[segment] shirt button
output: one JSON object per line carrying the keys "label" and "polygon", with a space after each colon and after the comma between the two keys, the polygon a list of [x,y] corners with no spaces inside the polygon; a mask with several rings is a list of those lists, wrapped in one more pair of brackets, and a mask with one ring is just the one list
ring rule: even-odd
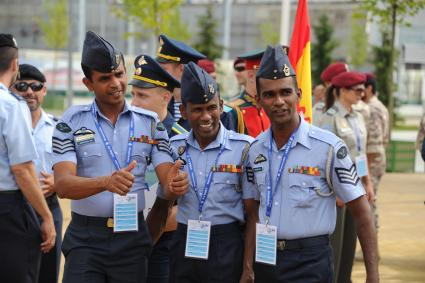
{"label": "shirt button", "polygon": [[87,155],[87,152],[83,152],[83,155]]}
{"label": "shirt button", "polygon": [[203,151],[200,153],[203,155],[206,153]]}
{"label": "shirt button", "polygon": [[202,175],[202,172],[200,170],[199,175]]}
{"label": "shirt button", "polygon": [[280,203],[276,201],[275,204],[276,206]]}
{"label": "shirt button", "polygon": [[301,185],[306,186],[306,183],[304,182],[301,183],[303,184]]}
{"label": "shirt button", "polygon": [[279,156],[278,155],[278,159],[281,159],[283,157]]}
{"label": "shirt button", "polygon": [[226,180],[226,183],[229,184],[231,182],[228,180]]}
{"label": "shirt button", "polygon": [[114,132],[115,135],[117,133],[115,129]]}

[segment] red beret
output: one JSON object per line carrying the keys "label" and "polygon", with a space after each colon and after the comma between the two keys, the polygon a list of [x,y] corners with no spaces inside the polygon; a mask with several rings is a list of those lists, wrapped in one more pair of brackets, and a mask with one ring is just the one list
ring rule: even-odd
{"label": "red beret", "polygon": [[245,60],[241,58],[236,58],[234,61],[233,66],[234,68],[237,64],[241,63],[245,63]]}
{"label": "red beret", "polygon": [[342,62],[336,62],[331,64],[321,73],[320,77],[323,82],[330,82],[334,76],[335,76],[343,72],[347,72],[348,70],[348,65]]}
{"label": "red beret", "polygon": [[363,84],[366,82],[366,76],[365,74],[353,71],[349,71],[351,72],[344,72],[334,77],[333,77],[331,82],[333,86],[338,87],[344,87],[346,88],[354,86],[354,85]]}
{"label": "red beret", "polygon": [[208,59],[202,59],[198,61],[198,66],[199,66],[203,69],[209,74],[214,73],[215,71],[215,69],[214,62]]}

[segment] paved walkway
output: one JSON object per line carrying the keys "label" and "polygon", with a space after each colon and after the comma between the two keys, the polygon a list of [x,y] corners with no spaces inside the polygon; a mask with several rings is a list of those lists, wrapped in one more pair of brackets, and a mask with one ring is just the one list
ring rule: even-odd
{"label": "paved walkway", "polygon": [[[378,195],[378,207],[380,214],[380,221],[379,242],[381,258],[380,265],[381,282],[386,283],[425,283],[425,174],[400,174],[392,173],[384,176]],[[353,283],[361,283],[365,282],[365,273],[363,263],[356,262],[353,271]],[[70,215],[69,201],[65,200],[61,200],[62,207],[64,212],[64,231],[68,224]]]}

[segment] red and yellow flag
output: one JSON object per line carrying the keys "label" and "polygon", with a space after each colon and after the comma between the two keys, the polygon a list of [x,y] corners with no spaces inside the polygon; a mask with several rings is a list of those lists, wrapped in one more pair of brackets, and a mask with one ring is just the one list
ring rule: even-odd
{"label": "red and yellow flag", "polygon": [[310,23],[308,13],[308,9],[307,0],[299,0],[293,30],[289,51],[289,59],[296,72],[298,85],[302,92],[301,100],[298,106],[298,112],[303,112],[306,121],[312,123],[312,94],[311,71],[310,41]]}

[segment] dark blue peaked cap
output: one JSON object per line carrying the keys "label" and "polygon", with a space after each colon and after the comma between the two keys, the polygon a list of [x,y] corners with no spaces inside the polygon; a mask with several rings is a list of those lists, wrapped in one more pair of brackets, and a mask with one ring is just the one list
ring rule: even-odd
{"label": "dark blue peaked cap", "polygon": [[279,45],[275,47],[268,46],[262,57],[261,61],[260,66],[256,74],[256,78],[263,78],[267,79],[272,80],[280,79],[286,77],[295,76],[296,74],[290,62],[287,54],[283,47]]}
{"label": "dark blue peaked cap", "polygon": [[129,84],[130,85],[141,88],[149,88],[162,87],[172,92],[176,88],[180,88],[180,82],[178,81],[171,75],[166,71],[151,57],[147,55],[140,55],[136,57],[134,62],[135,72]]}
{"label": "dark blue peaked cap", "polygon": [[216,82],[209,74],[196,64],[194,62],[190,62],[184,66],[184,69],[181,81],[181,98],[183,103],[189,102],[195,104],[204,104],[208,102],[213,99],[215,95],[219,93],[218,86]]}
{"label": "dark blue peaked cap", "polygon": [[104,39],[91,31],[87,31],[83,47],[81,64],[91,69],[104,73],[108,73],[113,71],[118,68],[122,58],[122,53],[116,49],[113,45]]}
{"label": "dark blue peaked cap", "polygon": [[170,38],[163,34],[159,36],[159,47],[157,51],[157,56],[156,60],[161,63],[171,62],[175,62],[183,64],[186,64],[192,61],[193,62],[197,63],[198,60],[207,58],[206,56],[193,48],[184,43]]}

